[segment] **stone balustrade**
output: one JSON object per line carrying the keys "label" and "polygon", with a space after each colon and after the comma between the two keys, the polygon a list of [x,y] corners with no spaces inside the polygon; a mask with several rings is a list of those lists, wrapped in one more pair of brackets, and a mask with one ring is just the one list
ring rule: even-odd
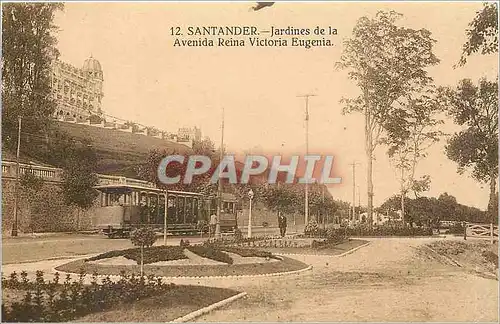
{"label": "stone balustrade", "polygon": [[[39,165],[20,163],[19,170],[19,175],[22,176],[28,172],[44,180],[44,181],[61,183],[63,170],[59,168],[49,167]],[[98,174],[99,184],[104,185],[118,184],[142,186],[152,188],[156,188],[155,184],[144,180],[108,175]],[[2,178],[5,180],[15,180],[16,176],[16,162],[10,161],[2,161]]]}

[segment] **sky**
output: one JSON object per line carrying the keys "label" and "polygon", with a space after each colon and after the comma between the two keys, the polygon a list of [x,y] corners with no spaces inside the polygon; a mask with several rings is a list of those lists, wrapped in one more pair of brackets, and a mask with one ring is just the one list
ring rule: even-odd
{"label": "sky", "polygon": [[[180,127],[200,126],[203,133],[219,145],[222,108],[225,112],[224,146],[235,153],[305,154],[304,99],[297,96],[309,93],[317,94],[309,100],[309,152],[334,155],[334,176],[342,177],[342,183],[330,186],[330,191],[335,198],[352,201],[353,178],[351,164],[356,160],[356,192],[362,205],[366,204],[366,162],[364,147],[363,119],[361,115],[342,115],[341,97],[356,97],[360,91],[347,76],[347,72],[337,70],[334,65],[341,57],[343,40],[350,37],[356,21],[363,16],[373,17],[378,10],[394,10],[404,15],[399,25],[417,29],[427,28],[436,41],[434,52],[441,62],[428,70],[437,85],[455,86],[463,77],[477,80],[483,76],[491,80],[498,76],[498,55],[470,57],[466,66],[454,69],[453,65],[459,60],[467,26],[481,7],[480,2],[345,3],[341,2],[315,3],[277,2],[273,6],[254,12],[249,9],[255,2],[211,3],[82,3],[66,3],[64,12],[58,13],[55,22],[60,28],[57,34],[61,60],[79,67],[91,55],[101,63],[104,73],[104,96],[102,107],[105,113],[124,119],[174,132]],[[337,35],[327,37],[335,46],[306,49],[302,47],[173,47],[175,38],[169,31],[178,25],[183,31],[189,26],[256,26],[258,30],[293,27],[298,28],[332,27],[337,29]],[[444,192],[454,195],[460,203],[485,209],[488,202],[488,186],[477,182],[467,173],[459,176],[455,163],[447,159],[444,150],[446,137],[430,149],[428,157],[417,166],[416,178],[428,173],[432,181],[428,196],[437,196]],[[396,171],[387,157],[385,147],[381,146],[376,151],[374,165],[374,205],[379,205],[388,197],[398,192],[399,185]],[[441,130],[450,135],[458,128],[447,119]]]}

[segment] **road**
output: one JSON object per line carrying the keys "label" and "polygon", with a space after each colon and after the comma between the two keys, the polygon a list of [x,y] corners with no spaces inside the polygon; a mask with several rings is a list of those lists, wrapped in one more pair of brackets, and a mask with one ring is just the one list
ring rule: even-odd
{"label": "road", "polygon": [[249,298],[234,303],[227,307],[197,319],[200,322],[226,322],[249,321],[253,322],[302,321],[314,322],[329,321],[355,322],[360,321],[378,322],[395,321],[458,321],[469,322],[485,321],[498,322],[498,281],[479,277],[462,271],[460,269],[416,257],[415,248],[433,239],[400,239],[372,239],[370,245],[342,258],[315,257],[298,258],[314,266],[313,271],[302,275],[282,277],[261,278],[254,280],[203,282],[207,284],[230,287],[246,291]]}
{"label": "road", "polygon": [[[71,257],[73,256],[104,252],[115,249],[124,249],[133,247],[129,239],[110,239],[103,235],[97,234],[59,234],[56,233],[44,235],[11,237],[6,236],[2,238],[2,264],[8,264],[32,261],[45,260],[51,258]],[[201,241],[206,238],[206,234],[202,237],[198,236],[184,236],[180,237],[168,236],[167,241],[167,245],[179,245],[181,239],[188,240],[193,243]],[[276,235],[280,233],[278,228],[270,228],[256,227],[252,229],[252,236]],[[163,245],[163,237],[159,237],[155,245]],[[241,228],[245,237],[247,232],[246,228]],[[294,231],[293,227],[289,228],[289,232]]]}

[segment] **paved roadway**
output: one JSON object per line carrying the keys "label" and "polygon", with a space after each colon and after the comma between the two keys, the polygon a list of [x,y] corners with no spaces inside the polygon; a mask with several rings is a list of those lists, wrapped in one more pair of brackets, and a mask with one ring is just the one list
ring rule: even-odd
{"label": "paved roadway", "polygon": [[[47,233],[46,234],[24,235],[15,238],[6,236],[2,238],[2,264],[9,264],[23,262],[28,262],[90,254],[95,253],[100,253],[116,249],[124,249],[133,247],[129,239],[110,239],[103,235],[99,234],[73,234]],[[193,243],[199,242],[204,240],[208,237],[205,234],[203,237],[197,236],[168,236],[167,241],[167,245],[179,245],[181,239],[188,240]],[[275,235],[279,234],[279,228],[270,228],[256,227],[252,229],[252,236]],[[159,237],[155,245],[163,245],[163,237]],[[247,228],[242,228],[243,235],[246,236],[247,232]],[[294,232],[293,227],[289,228],[289,233]]]}

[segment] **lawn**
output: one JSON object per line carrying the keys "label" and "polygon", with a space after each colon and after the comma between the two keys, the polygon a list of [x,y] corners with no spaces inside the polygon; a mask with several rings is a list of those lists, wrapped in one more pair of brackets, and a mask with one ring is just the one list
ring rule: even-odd
{"label": "lawn", "polygon": [[196,286],[174,286],[176,287],[163,294],[140,300],[131,304],[122,304],[106,311],[91,314],[78,318],[78,322],[165,322],[170,321],[217,302],[238,294],[235,290],[210,287]]}
{"label": "lawn", "polygon": [[[83,322],[162,322],[171,321],[175,319],[186,315],[192,312],[235,295],[240,292],[230,289],[199,286],[177,285],[173,285],[166,291],[160,292],[156,295],[131,302],[124,302],[118,303],[107,309],[91,313],[75,318],[74,321]],[[15,302],[22,302],[26,291],[15,289],[4,289],[2,291],[2,305],[9,307]]]}
{"label": "lawn", "polygon": [[[144,265],[144,271],[145,275],[154,274],[155,276],[176,277],[194,277],[217,276],[254,275],[276,273],[298,270],[307,268],[307,264],[301,262],[290,258],[283,257],[283,261],[265,263],[218,265],[174,265],[162,266]],[[110,265],[90,263],[83,260],[76,260],[57,267],[56,270],[66,272],[79,273],[82,268],[86,273],[92,273],[96,272],[101,275],[118,275],[123,271],[127,274],[140,273],[140,266],[136,265]]]}

